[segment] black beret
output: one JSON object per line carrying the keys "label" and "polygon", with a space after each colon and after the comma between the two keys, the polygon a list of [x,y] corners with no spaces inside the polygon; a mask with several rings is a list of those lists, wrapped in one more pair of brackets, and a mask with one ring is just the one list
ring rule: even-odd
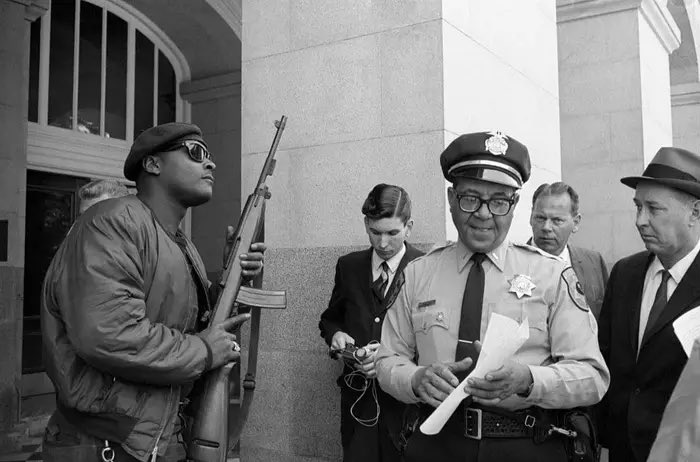
{"label": "black beret", "polygon": [[180,141],[191,140],[196,140],[205,144],[202,138],[202,133],[199,127],[193,124],[176,122],[172,122],[152,127],[144,131],[135,139],[124,165],[124,175],[126,179],[135,181],[141,169],[141,163],[143,158],[148,155],[161,152],[166,148],[171,147]]}
{"label": "black beret", "polygon": [[700,156],[690,151],[684,149],[671,147],[661,147],[641,176],[621,178],[622,183],[634,189],[640,181],[649,181],[688,193],[696,198],[700,198]]}
{"label": "black beret", "polygon": [[519,188],[529,179],[531,170],[530,158],[527,147],[513,138],[496,131],[464,134],[455,139],[441,154],[440,159],[443,174],[448,181],[454,182],[456,177],[468,177],[499,184]]}

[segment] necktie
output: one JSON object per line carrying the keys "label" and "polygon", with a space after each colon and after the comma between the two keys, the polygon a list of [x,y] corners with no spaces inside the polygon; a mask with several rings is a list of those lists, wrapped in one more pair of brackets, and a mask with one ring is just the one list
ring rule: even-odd
{"label": "necktie", "polygon": [[662,312],[667,303],[667,291],[668,281],[670,277],[670,273],[666,270],[661,270],[662,278],[661,283],[656,293],[654,301],[651,308],[642,340],[643,343]]}
{"label": "necktie", "polygon": [[470,258],[473,263],[468,275],[463,297],[459,329],[459,336],[454,360],[458,361],[467,357],[471,357],[474,362],[469,370],[457,375],[460,381],[469,373],[475,364],[478,354],[473,344],[474,340],[479,340],[480,334],[481,318],[484,292],[485,276],[482,264],[486,254],[480,253],[476,253]]}
{"label": "necktie", "polygon": [[388,285],[389,275],[389,267],[387,262],[383,261],[381,264],[381,272],[379,276],[373,283],[372,286],[373,291],[380,301],[384,300],[385,293]]}

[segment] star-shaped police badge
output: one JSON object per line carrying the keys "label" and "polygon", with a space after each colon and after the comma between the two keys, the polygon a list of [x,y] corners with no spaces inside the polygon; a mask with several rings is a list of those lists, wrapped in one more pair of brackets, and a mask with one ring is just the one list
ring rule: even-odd
{"label": "star-shaped police badge", "polygon": [[516,275],[509,281],[511,285],[509,292],[515,293],[519,299],[525,296],[532,296],[532,289],[536,288],[536,285],[532,281],[529,276],[520,274]]}
{"label": "star-shaped police badge", "polygon": [[493,135],[485,141],[485,149],[489,152],[495,155],[504,155],[508,148],[508,144],[506,141],[506,136],[499,131],[492,131],[487,134]]}

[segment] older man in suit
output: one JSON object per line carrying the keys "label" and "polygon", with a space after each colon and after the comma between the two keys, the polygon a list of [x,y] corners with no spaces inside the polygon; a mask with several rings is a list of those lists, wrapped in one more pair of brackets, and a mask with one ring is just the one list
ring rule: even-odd
{"label": "older man in suit", "polygon": [[612,269],[601,312],[599,334],[600,346],[611,373],[611,386],[600,408],[602,428],[601,437],[604,446],[610,447],[610,462],[645,462],[657,433],[664,409],[687,360],[686,354],[674,331],[673,321],[700,303],[700,160],[700,156],[679,148],[661,148],[641,176],[622,178],[622,183],[635,189],[634,202],[637,210],[636,226],[647,250],[622,259]]}
{"label": "older man in suit", "polygon": [[338,382],[341,389],[341,434],[344,462],[398,462],[400,458],[396,443],[400,429],[404,405],[382,391],[375,380],[374,356],[381,336],[382,323],[386,313],[402,284],[401,274],[407,263],[421,255],[420,251],[406,243],[412,229],[411,202],[407,192],[399,186],[380,184],[372,189],[362,207],[366,231],[371,244],[370,248],[340,257],[336,265],[335,283],[328,308],[323,312],[319,325],[321,335],[332,350],[343,350],[349,343],[370,352],[360,363],[346,363]]}
{"label": "older man in suit", "polygon": [[533,196],[533,204],[530,221],[533,233],[533,237],[528,243],[535,246],[548,253],[557,256],[571,264],[581,285],[587,302],[597,320],[599,316],[608,275],[607,268],[602,256],[598,252],[569,244],[569,237],[578,231],[582,216],[579,212],[579,196],[571,186],[562,182],[556,182],[551,184],[544,183],[538,187]]}

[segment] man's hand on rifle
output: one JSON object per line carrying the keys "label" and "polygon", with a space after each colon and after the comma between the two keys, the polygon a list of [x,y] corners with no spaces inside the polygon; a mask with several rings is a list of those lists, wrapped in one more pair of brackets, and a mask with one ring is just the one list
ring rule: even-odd
{"label": "man's hand on rifle", "polygon": [[236,341],[236,336],[229,332],[250,318],[251,314],[247,313],[229,318],[219,324],[212,326],[197,334],[211,349],[212,357],[211,369],[215,369],[240,358],[240,347]]}
{"label": "man's hand on rifle", "polygon": [[[247,279],[252,279],[259,275],[263,268],[264,264],[264,252],[266,249],[266,245],[262,242],[252,244],[248,252],[240,255],[240,262],[242,269],[242,275]],[[235,231],[232,226],[228,226],[226,233],[226,243],[224,249],[223,258],[224,266],[226,263],[229,255],[232,250]]]}

